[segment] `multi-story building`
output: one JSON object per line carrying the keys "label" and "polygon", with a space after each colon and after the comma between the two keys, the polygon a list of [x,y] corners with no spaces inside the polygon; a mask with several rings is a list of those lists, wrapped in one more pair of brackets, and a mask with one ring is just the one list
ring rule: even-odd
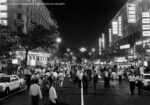
{"label": "multi-story building", "polygon": [[0,23],[3,24],[8,25],[11,31],[21,31],[25,33],[27,33],[28,28],[30,28],[30,27],[33,22],[39,24],[43,25],[45,28],[50,29],[51,24],[52,25],[56,25],[56,24],[53,19],[52,19],[49,11],[46,7],[42,1],[43,0],[0,0]]}
{"label": "multi-story building", "polygon": [[[135,57],[140,56],[144,54],[144,56],[149,56],[149,52],[150,50],[148,50],[150,47],[149,48],[150,38],[150,0],[128,0],[120,10],[114,17],[110,22],[106,28],[105,28],[104,32],[106,32],[107,37],[106,37],[108,40],[109,36],[109,29],[113,30],[112,31],[112,35],[110,40],[112,40],[111,44],[114,45],[119,45],[121,50],[122,50],[126,51],[125,56],[130,56],[130,57],[134,55]],[[107,45],[110,45],[110,41],[106,40]],[[142,57],[144,58],[143,55]]]}
{"label": "multi-story building", "polygon": [[[50,59],[51,54],[44,51],[45,50],[39,50],[35,49],[33,50],[28,52],[28,54],[27,59],[28,57],[27,64],[30,65],[35,65],[33,66],[38,65],[42,65],[43,66],[47,64],[48,62],[49,57]],[[24,59],[25,59],[25,51],[23,50],[18,50],[20,51],[16,51],[16,56],[17,54],[16,58],[17,56],[18,61],[20,61]]]}
{"label": "multi-story building", "polygon": [[[29,28],[33,25],[31,24],[34,23],[39,24],[43,26],[47,29],[51,29],[51,26],[53,26],[57,27],[57,23],[51,17],[51,15],[49,11],[45,5],[44,4],[42,0],[0,0],[0,24],[6,25],[8,26],[10,31],[13,32],[20,32],[27,33]],[[47,57],[52,54],[46,54],[42,52],[35,52],[34,50],[34,53],[31,51],[28,56],[28,60],[32,60],[32,58],[39,58],[39,62],[41,58],[45,65],[45,60],[47,60]],[[41,56],[41,55],[43,54],[43,56],[42,57],[38,57]],[[40,56],[37,56],[38,55]]]}

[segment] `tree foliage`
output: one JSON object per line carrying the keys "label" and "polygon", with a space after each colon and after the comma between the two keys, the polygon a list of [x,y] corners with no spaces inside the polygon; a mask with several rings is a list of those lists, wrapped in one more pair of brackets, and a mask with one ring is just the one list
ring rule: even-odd
{"label": "tree foliage", "polygon": [[20,33],[13,33],[18,43],[26,50],[30,50],[40,47],[51,47],[55,42],[55,34],[54,36],[55,31],[53,30],[48,30],[43,27],[44,26],[39,25],[35,25],[26,33],[28,34]]}
{"label": "tree foliage", "polygon": [[59,34],[56,28],[54,27],[49,30],[45,28],[41,25],[34,24],[33,26],[29,28],[28,32],[25,34],[26,33],[14,32],[12,35],[13,37],[20,46],[25,49],[26,53],[25,63],[27,64],[27,56],[29,51],[40,47],[43,48],[51,48],[54,43],[55,45],[55,40],[57,35]]}
{"label": "tree foliage", "polygon": [[9,58],[10,56],[9,52],[12,51],[13,51],[17,48],[17,44],[15,40],[14,39],[13,37],[12,39],[11,33],[9,31],[7,26],[0,25],[0,56],[2,59],[5,58]]}

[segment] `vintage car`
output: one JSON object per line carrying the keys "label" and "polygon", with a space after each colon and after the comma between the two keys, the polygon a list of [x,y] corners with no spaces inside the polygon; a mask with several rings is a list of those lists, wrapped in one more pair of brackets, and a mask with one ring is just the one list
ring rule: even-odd
{"label": "vintage car", "polygon": [[23,85],[24,83],[24,79],[20,79],[17,75],[10,75],[4,74],[0,74],[0,92],[5,93],[7,95],[12,91],[16,89],[20,89]]}
{"label": "vintage car", "polygon": [[150,87],[150,74],[146,73],[144,73],[143,76],[143,86],[146,87]]}

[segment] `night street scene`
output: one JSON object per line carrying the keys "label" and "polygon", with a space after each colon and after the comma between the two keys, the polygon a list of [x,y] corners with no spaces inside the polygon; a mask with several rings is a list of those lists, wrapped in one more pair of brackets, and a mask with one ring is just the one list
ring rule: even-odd
{"label": "night street scene", "polygon": [[150,105],[150,27],[150,0],[0,0],[0,105]]}

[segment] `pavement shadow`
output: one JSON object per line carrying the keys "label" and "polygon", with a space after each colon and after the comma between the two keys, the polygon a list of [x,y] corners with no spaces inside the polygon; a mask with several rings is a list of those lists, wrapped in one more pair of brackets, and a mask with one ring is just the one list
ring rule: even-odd
{"label": "pavement shadow", "polygon": [[69,105],[69,104],[61,102],[58,102],[57,105]]}

